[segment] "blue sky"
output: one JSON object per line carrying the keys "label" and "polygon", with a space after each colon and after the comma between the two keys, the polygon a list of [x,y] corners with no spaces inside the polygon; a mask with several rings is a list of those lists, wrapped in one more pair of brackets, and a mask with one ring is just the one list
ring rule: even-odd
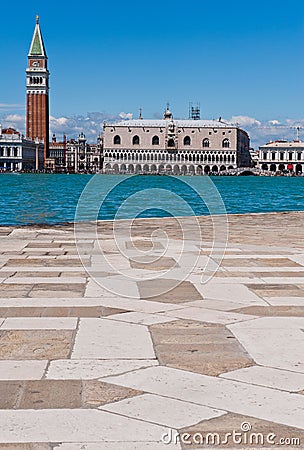
{"label": "blue sky", "polygon": [[176,117],[187,117],[189,101],[200,102],[203,118],[216,118],[220,116],[229,119],[236,116],[253,118],[262,123],[273,120],[286,124],[286,119],[297,121],[303,120],[304,28],[304,3],[300,1],[279,2],[270,0],[248,2],[236,0],[211,2],[202,0],[182,1],[138,0],[103,2],[88,0],[84,2],[71,1],[51,2],[16,0],[13,5],[7,1],[1,5],[0,41],[2,60],[0,75],[0,115],[10,114],[21,115],[25,99],[25,78],[26,58],[35,23],[35,15],[40,14],[40,21],[48,55],[51,74],[51,113],[54,118],[70,118],[80,114],[85,119],[87,112],[99,112],[115,116],[122,112],[137,114],[140,104],[146,118],[161,114],[168,100]]}

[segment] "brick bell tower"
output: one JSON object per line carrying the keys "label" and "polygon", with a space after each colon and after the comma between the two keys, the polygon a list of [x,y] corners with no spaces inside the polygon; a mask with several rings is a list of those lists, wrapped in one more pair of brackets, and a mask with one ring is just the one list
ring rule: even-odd
{"label": "brick bell tower", "polygon": [[28,57],[28,66],[26,70],[26,90],[27,94],[26,111],[26,136],[32,140],[37,138],[44,141],[44,160],[48,157],[49,145],[49,80],[48,61],[42,36],[39,23],[39,15],[36,18],[36,24]]}

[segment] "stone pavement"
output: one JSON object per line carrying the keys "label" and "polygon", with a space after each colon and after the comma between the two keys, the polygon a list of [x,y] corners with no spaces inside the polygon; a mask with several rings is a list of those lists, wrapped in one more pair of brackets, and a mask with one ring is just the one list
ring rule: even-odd
{"label": "stone pavement", "polygon": [[[0,450],[143,450],[217,448],[241,449],[256,448],[304,448],[304,259],[303,236],[304,212],[274,214],[229,216],[229,241],[221,266],[206,284],[200,281],[207,263],[216,263],[216,253],[221,257],[224,249],[218,246],[212,257],[212,224],[209,218],[198,218],[204,236],[201,241],[185,239],[175,219],[141,220],[127,223],[117,239],[111,222],[99,222],[96,240],[90,230],[78,232],[76,246],[73,226],[0,228]],[[151,239],[156,230],[163,230],[171,241],[166,250],[161,240]],[[188,218],[186,225],[190,235],[195,219]],[[178,257],[182,242],[183,263]],[[191,265],[192,256],[197,254],[195,265]],[[235,431],[239,437],[226,435]],[[98,246],[104,251],[101,258]]]}

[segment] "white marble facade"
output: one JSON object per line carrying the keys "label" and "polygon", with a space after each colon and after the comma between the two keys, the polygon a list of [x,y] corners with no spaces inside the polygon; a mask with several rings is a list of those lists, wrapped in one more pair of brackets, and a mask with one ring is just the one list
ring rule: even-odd
{"label": "white marble facade", "polygon": [[249,138],[247,133],[236,125],[228,124],[220,120],[174,120],[171,112],[167,109],[162,120],[144,120],[140,118],[136,120],[124,120],[117,123],[104,123],[104,146],[103,153],[104,159],[103,168],[105,173],[148,173],[155,174],[159,173],[176,174],[203,174],[225,172],[241,167],[250,167]]}

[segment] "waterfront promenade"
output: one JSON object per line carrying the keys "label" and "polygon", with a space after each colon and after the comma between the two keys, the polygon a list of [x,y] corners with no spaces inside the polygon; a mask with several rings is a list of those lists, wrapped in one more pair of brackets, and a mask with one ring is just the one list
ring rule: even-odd
{"label": "waterfront promenade", "polygon": [[[234,215],[228,216],[229,234],[226,252],[222,243],[212,251],[212,227],[209,217],[198,218],[203,240],[196,240],[196,217],[183,219],[183,233],[175,219],[143,219],[121,222],[113,237],[113,222],[98,222],[97,240],[90,228],[81,227],[76,230],[77,246],[73,225],[58,226],[0,227],[0,450],[143,450],[214,448],[246,449],[251,448],[304,448],[304,257],[303,236],[304,213],[285,213]],[[220,267],[206,284],[201,282],[205,267],[211,273],[224,254]],[[212,433],[220,445],[205,444],[207,433]],[[260,433],[258,444],[245,443],[252,433]],[[184,442],[164,444],[179,433]],[[241,433],[241,443],[234,440],[225,434]],[[166,233],[171,243],[166,250],[162,233]],[[286,440],[296,439],[292,445]],[[200,438],[204,445],[196,444]]]}

